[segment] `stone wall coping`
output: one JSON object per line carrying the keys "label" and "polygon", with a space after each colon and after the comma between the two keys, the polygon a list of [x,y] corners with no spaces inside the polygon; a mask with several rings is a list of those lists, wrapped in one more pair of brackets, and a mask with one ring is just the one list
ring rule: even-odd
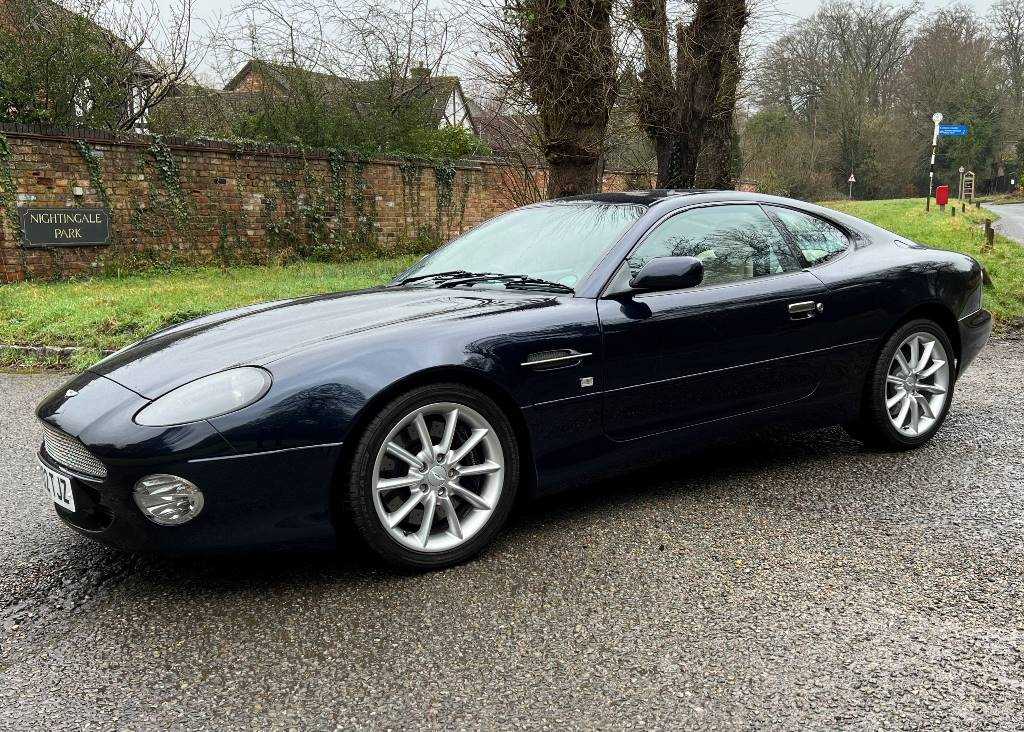
{"label": "stone wall coping", "polygon": [[[169,149],[193,152],[218,152],[241,156],[289,158],[311,160],[329,160],[332,148],[303,148],[298,146],[267,143],[245,143],[237,141],[206,138],[192,138],[113,131],[86,127],[57,128],[39,124],[0,123],[0,133],[10,137],[74,143],[79,140],[91,143],[135,147],[149,147],[159,138]],[[391,156],[379,156],[365,158],[349,153],[345,159],[349,162],[373,163],[398,166],[412,162],[420,162],[426,167],[432,167],[432,159],[416,156],[403,157]],[[485,165],[507,167],[510,163],[487,156],[480,156],[455,160],[456,169],[479,170]],[[631,175],[634,171],[607,168],[604,174],[617,175]],[[547,167],[541,164],[526,164],[526,168],[532,171],[542,171]]]}
{"label": "stone wall coping", "polygon": [[[201,138],[195,139],[176,136],[164,136],[112,131],[86,127],[56,128],[38,124],[0,123],[0,132],[10,138],[21,138],[73,143],[80,140],[93,144],[132,147],[151,147],[159,138],[169,149],[192,152],[224,153],[244,157],[288,158],[310,160],[328,160],[332,152],[331,148],[303,148],[298,146],[267,143],[256,143],[250,144],[236,141]],[[347,162],[363,162],[398,166],[411,162],[419,162],[429,168],[434,161],[430,159],[412,156],[406,158],[390,156],[379,156],[364,158],[350,153],[346,155]],[[502,165],[500,161],[485,157],[455,160],[456,169],[479,170],[485,164]]]}

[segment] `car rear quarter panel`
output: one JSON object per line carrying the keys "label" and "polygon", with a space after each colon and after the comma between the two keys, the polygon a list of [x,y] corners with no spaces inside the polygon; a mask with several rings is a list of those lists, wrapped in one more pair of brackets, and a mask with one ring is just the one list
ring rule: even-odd
{"label": "car rear quarter panel", "polygon": [[830,306],[844,324],[844,336],[854,339],[882,337],[910,312],[924,305],[941,305],[954,320],[967,314],[964,310],[971,292],[980,284],[981,273],[979,265],[969,257],[958,253],[932,249],[903,240],[888,232],[879,230],[854,236],[852,249],[847,255],[813,268],[812,272],[830,288]]}

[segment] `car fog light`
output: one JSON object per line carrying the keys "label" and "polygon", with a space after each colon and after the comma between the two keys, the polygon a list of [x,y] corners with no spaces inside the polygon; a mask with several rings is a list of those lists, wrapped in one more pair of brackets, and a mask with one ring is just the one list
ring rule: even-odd
{"label": "car fog light", "polygon": [[202,492],[191,482],[180,477],[164,474],[155,474],[143,478],[136,483],[133,494],[135,503],[146,517],[155,523],[168,526],[186,523],[197,516],[204,506],[204,498]]}

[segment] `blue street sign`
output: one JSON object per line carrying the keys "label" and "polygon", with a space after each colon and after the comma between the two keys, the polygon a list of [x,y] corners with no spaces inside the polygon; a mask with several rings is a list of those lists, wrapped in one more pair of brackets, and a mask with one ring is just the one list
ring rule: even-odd
{"label": "blue street sign", "polygon": [[966,136],[968,133],[968,126],[963,124],[939,124],[939,135],[946,136]]}

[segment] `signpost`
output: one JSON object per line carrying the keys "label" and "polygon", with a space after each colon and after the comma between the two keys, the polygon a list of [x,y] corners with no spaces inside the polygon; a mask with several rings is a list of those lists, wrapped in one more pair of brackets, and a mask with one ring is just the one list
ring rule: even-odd
{"label": "signpost", "polygon": [[934,181],[934,168],[940,124],[942,122],[943,116],[939,111],[932,115],[932,120],[934,124],[932,146],[929,171],[928,192],[926,200],[926,212],[930,210],[930,204]]}
{"label": "signpost", "polygon": [[[926,211],[930,211],[930,204],[934,182],[934,167],[938,141],[939,136],[958,137],[963,137],[967,135],[969,131],[969,126],[962,124],[941,124],[943,117],[942,113],[937,112],[931,117],[934,124],[933,134],[932,147],[929,172],[928,196],[926,199]],[[961,173],[964,171],[961,166]]]}
{"label": "signpost", "polygon": [[959,168],[959,177],[958,198],[963,202],[963,191],[965,167],[961,165]]}
{"label": "signpost", "polygon": [[108,210],[101,208],[19,208],[23,235],[22,244],[26,247],[83,246],[95,246],[109,244],[110,219]]}
{"label": "signpost", "polygon": [[967,125],[959,124],[939,124],[939,134],[943,136],[960,137],[967,136],[969,129]]}
{"label": "signpost", "polygon": [[849,190],[848,195],[848,200],[852,200],[852,186],[857,181],[852,171],[848,179]]}

